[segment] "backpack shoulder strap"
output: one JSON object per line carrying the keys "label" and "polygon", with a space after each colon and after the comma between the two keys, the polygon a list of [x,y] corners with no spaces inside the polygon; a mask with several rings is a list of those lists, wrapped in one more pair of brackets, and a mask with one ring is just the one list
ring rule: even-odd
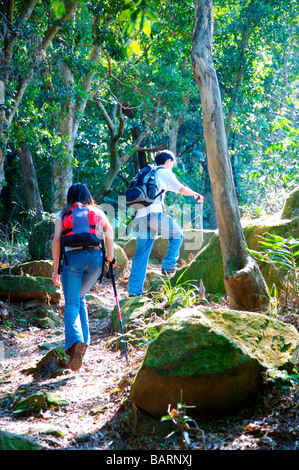
{"label": "backpack shoulder strap", "polygon": [[[164,188],[163,190],[160,191],[155,197],[155,199],[161,195],[161,194],[165,192]],[[155,168],[154,169],[155,172],[160,169],[164,169],[163,167],[159,166],[158,166]]]}

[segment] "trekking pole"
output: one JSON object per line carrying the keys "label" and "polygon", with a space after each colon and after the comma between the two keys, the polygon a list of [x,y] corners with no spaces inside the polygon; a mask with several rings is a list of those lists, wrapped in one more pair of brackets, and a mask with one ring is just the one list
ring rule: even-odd
{"label": "trekking pole", "polygon": [[128,358],[126,343],[124,333],[122,320],[119,302],[117,292],[115,278],[113,267],[111,262],[109,268],[109,269],[110,270],[113,288],[116,302],[118,317],[120,323],[120,327],[122,335],[122,340],[124,347],[125,354],[126,358],[127,364],[129,363]]}

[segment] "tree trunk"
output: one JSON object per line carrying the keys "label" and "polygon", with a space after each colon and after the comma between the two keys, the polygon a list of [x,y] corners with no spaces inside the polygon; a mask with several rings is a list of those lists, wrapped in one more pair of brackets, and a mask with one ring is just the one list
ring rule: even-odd
{"label": "tree trunk", "polygon": [[178,119],[173,119],[172,121],[169,139],[169,149],[176,157],[177,155],[177,141],[179,130],[182,125],[184,121],[184,117],[183,115],[176,118]]}
{"label": "tree trunk", "polygon": [[249,255],[246,249],[246,243],[240,221],[240,217],[228,152],[222,107],[218,81],[213,63],[212,52],[212,27],[213,23],[212,0],[195,0],[195,19],[192,38],[192,50],[191,57],[193,73],[199,88],[202,109],[203,131],[206,148],[208,167],[215,204],[224,269],[224,283],[230,302],[231,308],[242,310],[256,311],[264,309],[269,303],[269,297],[266,284],[257,264]]}
{"label": "tree trunk", "polygon": [[[63,208],[66,203],[66,199],[68,188],[73,184],[73,162],[74,146],[78,131],[81,118],[84,114],[94,75],[93,69],[82,78],[82,88],[86,94],[85,98],[77,97],[74,91],[74,77],[70,67],[62,67],[64,85],[70,89],[69,98],[62,107],[60,125],[59,129],[60,135],[65,141],[64,148],[64,154],[63,158],[53,156],[53,184],[54,188],[53,207],[54,212]],[[101,48],[98,44],[94,44],[89,59],[91,63],[96,64],[99,58]],[[96,23],[96,17],[92,20]]]}
{"label": "tree trunk", "polygon": [[[4,71],[0,76],[0,177],[0,193],[2,190],[4,182],[4,162],[6,154],[6,145],[8,141],[10,128],[15,115],[22,101],[25,92],[34,74],[36,66],[41,63],[45,56],[45,52],[66,21],[68,21],[76,9],[79,2],[79,0],[69,1],[65,2],[65,13],[63,17],[55,21],[48,29],[36,49],[24,62],[26,65],[26,70],[20,75],[20,79],[13,93],[12,99],[9,95],[6,90],[9,79],[7,72],[11,65],[11,60],[13,53],[13,48],[18,37],[16,34],[10,34],[11,28],[5,28],[5,46],[4,55],[0,64]],[[22,30],[29,19],[35,8],[37,0],[28,0],[25,4],[24,8],[21,14],[14,23]],[[6,4],[7,21],[13,25],[13,8],[14,4],[13,0],[9,0]]]}
{"label": "tree trunk", "polygon": [[60,136],[64,141],[63,155],[53,155],[53,204],[52,211],[56,212],[62,209],[66,203],[67,192],[73,181],[73,171],[72,167],[74,147],[74,143],[77,132],[78,126],[76,119],[76,102],[73,96],[72,90],[74,83],[72,72],[67,66],[62,68],[64,83],[67,89],[70,89],[69,97],[62,106],[59,128],[59,132]]}
{"label": "tree trunk", "polygon": [[32,216],[33,224],[39,223],[42,219],[43,206],[42,203],[39,190],[38,183],[33,162],[30,150],[24,141],[19,143],[20,149],[18,155],[20,165],[22,172],[25,191],[28,208]]}
{"label": "tree trunk", "polygon": [[[99,190],[94,196],[95,201],[99,203],[111,189],[113,183],[121,168],[129,159],[132,155],[132,152],[140,150],[140,143],[151,133],[151,129],[158,123],[157,114],[157,110],[156,108],[151,122],[148,126],[138,137],[128,152],[121,157],[118,156],[118,140],[123,136],[124,122],[124,118],[120,104],[115,104],[115,105],[112,117],[111,119],[100,100],[97,100],[96,104],[98,108],[102,113],[104,119],[108,127],[110,135],[110,150],[109,154],[110,158],[110,165],[109,169],[101,183]],[[116,115],[118,117],[119,125],[117,125]]]}

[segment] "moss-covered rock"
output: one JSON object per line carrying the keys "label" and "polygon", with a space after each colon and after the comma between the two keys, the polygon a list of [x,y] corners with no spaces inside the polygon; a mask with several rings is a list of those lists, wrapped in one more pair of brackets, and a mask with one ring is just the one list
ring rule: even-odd
{"label": "moss-covered rock", "polygon": [[134,258],[132,257],[134,256],[136,249],[136,239],[134,238],[130,238],[122,247],[124,250],[128,259]]}
{"label": "moss-covered rock", "polygon": [[4,275],[0,277],[0,299],[5,300],[9,299],[12,301],[26,301],[34,299],[40,299],[44,301],[50,300],[54,302],[59,302],[61,298],[61,292],[59,288],[55,286],[50,278],[18,275]]}
{"label": "moss-covered rock", "polygon": [[32,374],[36,378],[51,377],[55,377],[61,375],[66,367],[67,366],[68,358],[64,351],[62,347],[55,347],[49,351],[40,359],[35,367],[27,369],[22,371],[25,375]]}
{"label": "moss-covered rock", "polygon": [[68,405],[68,402],[58,395],[53,394],[51,393],[47,394],[41,393],[38,393],[31,395],[24,399],[19,401],[15,404],[13,413],[15,417],[19,417],[28,416],[38,413],[42,410],[46,410],[51,406],[55,406],[55,407]]}
{"label": "moss-covered rock", "polygon": [[0,450],[41,450],[41,447],[35,442],[28,438],[21,435],[0,430]]}
{"label": "moss-covered rock", "polygon": [[53,270],[53,262],[50,260],[41,260],[37,261],[33,261],[20,264],[10,267],[0,268],[0,276],[9,274],[10,275],[26,275],[51,278]]}
{"label": "moss-covered rock", "polygon": [[45,396],[43,393],[36,393],[36,394],[28,396],[28,397],[24,399],[17,402],[14,407],[14,411],[13,412],[15,417],[30,416],[28,415],[34,414],[46,409],[47,408],[47,404]]}
{"label": "moss-covered rock", "polygon": [[31,260],[46,260],[52,258],[52,243],[54,235],[55,227],[55,215],[51,214],[48,218],[44,219],[33,227],[29,241],[29,251]]}
{"label": "moss-covered rock", "polygon": [[296,187],[290,194],[286,201],[283,209],[282,212],[281,218],[284,219],[286,218],[289,219],[299,218],[299,187]]}
{"label": "moss-covered rock", "polygon": [[[156,304],[149,298],[140,296],[141,297],[136,297],[121,299],[119,303],[120,307],[123,325],[128,328],[132,324],[137,327],[138,325],[138,320],[143,321],[150,318],[153,315],[163,315],[164,311],[161,307]],[[120,331],[119,318],[118,320],[117,308],[115,307],[111,315],[111,319],[112,325],[115,331]]]}
{"label": "moss-covered rock", "polygon": [[30,317],[30,323],[38,327],[45,328],[54,328],[62,325],[63,321],[50,307],[40,306],[35,308],[27,311],[27,318]]}
{"label": "moss-covered rock", "polygon": [[[224,282],[223,263],[218,232],[212,238],[209,244],[199,252],[187,267],[180,268],[172,279],[173,285],[184,270],[185,271],[180,281],[187,280],[195,280],[199,284],[201,278],[207,293],[225,293]],[[282,219],[282,211],[269,217],[263,217],[259,219],[242,221],[244,235],[249,249],[258,251],[262,251],[262,247],[259,243],[260,237],[268,233],[272,233],[286,238],[292,236],[299,239],[299,219]],[[279,278],[274,270],[269,268],[269,266],[259,262],[261,271],[269,288],[275,283],[279,291],[281,287],[281,283]]]}
{"label": "moss-covered rock", "polygon": [[47,393],[46,396],[47,405],[50,406],[57,407],[66,406],[69,404],[68,401],[63,398],[59,395],[52,393]]}
{"label": "moss-covered rock", "polygon": [[[211,230],[205,230],[189,229],[183,231],[184,236],[180,252],[180,259],[187,260],[191,254],[197,254],[201,250],[203,246],[207,245],[212,237],[216,232]],[[151,253],[152,258],[162,262],[166,255],[168,248],[169,244],[168,240],[161,236],[157,236],[153,245]],[[133,258],[136,248],[136,242],[135,238],[131,238],[123,247],[126,253],[128,258]]]}
{"label": "moss-covered rock", "polygon": [[169,403],[175,408],[182,399],[185,404],[196,407],[193,414],[204,417],[211,417],[229,414],[241,409],[255,399],[263,384],[263,372],[269,369],[284,369],[289,371],[293,368],[292,355],[298,346],[299,336],[294,327],[265,315],[248,312],[231,311],[227,309],[217,310],[202,308],[183,309],[177,312],[169,319],[156,339],[150,343],[145,358],[132,386],[130,399],[133,403],[156,418],[166,414]]}
{"label": "moss-covered rock", "polygon": [[117,261],[117,264],[115,268],[114,269],[116,275],[121,274],[126,267],[128,263],[128,259],[126,254],[124,250],[121,246],[116,243],[114,243],[114,255]]}

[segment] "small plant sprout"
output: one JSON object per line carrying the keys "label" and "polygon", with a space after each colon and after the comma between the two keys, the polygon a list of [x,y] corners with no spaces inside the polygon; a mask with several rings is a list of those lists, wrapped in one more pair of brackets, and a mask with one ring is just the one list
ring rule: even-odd
{"label": "small plant sprout", "polygon": [[[183,450],[187,448],[185,447],[191,445],[190,433],[201,433],[202,438],[203,442],[203,448],[205,451],[205,435],[203,430],[199,428],[196,422],[186,414],[187,408],[194,408],[194,406],[187,406],[181,402],[177,404],[177,408],[171,408],[170,403],[167,411],[168,415],[162,417],[160,421],[171,421],[175,424],[177,429],[169,434],[167,437],[168,438],[172,435],[178,430],[179,436],[180,449]],[[189,423],[192,423],[193,426],[190,426]]]}

